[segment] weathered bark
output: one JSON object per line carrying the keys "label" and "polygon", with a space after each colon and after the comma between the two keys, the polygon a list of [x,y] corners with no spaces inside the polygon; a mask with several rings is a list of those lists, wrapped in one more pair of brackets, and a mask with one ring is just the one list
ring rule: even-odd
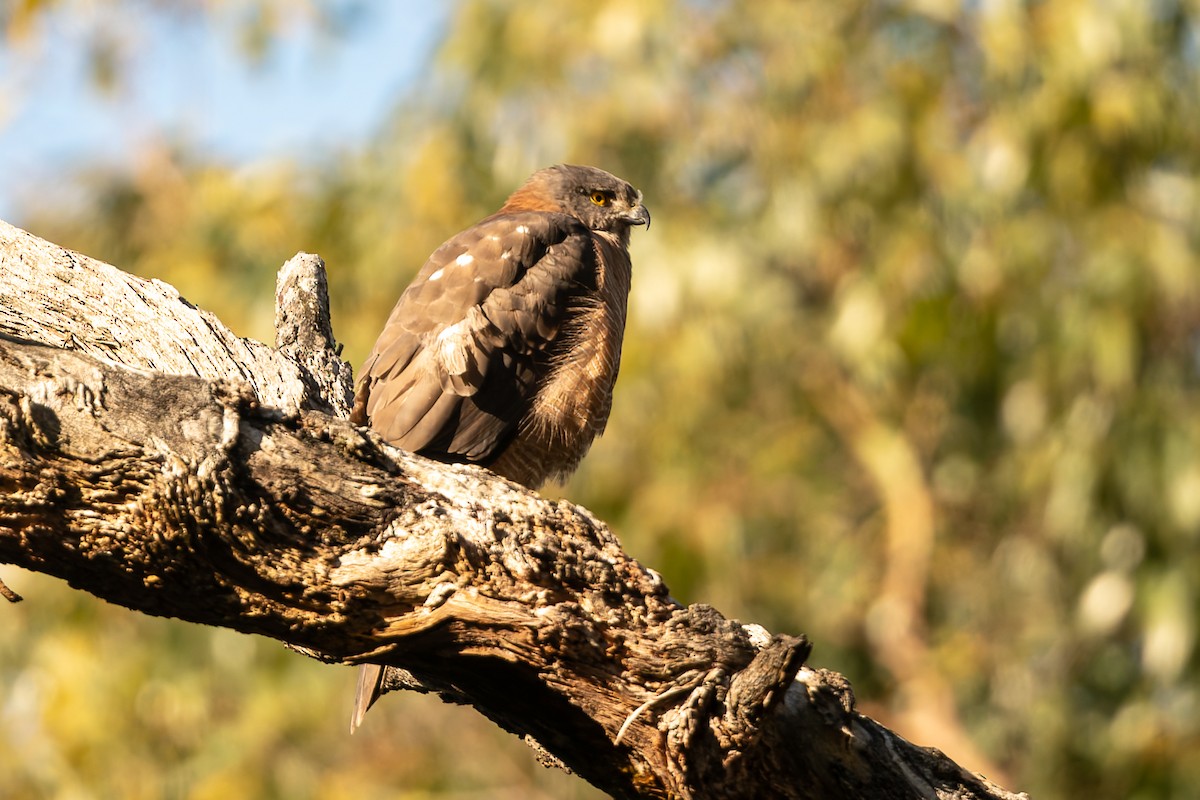
{"label": "weathered bark", "polygon": [[237,339],[162,283],[135,278],[0,224],[0,560],[61,577],[74,586],[133,609],[273,637],[329,662],[375,661],[407,669],[415,686],[473,706],[615,797],[954,798],[1016,797],[931,750],[914,746],[855,711],[850,687],[840,675],[803,666],[809,643],[727,620],[710,607],[674,603],[658,575],[626,556],[609,530],[580,507],[547,500],[478,468],[437,464],[392,448],[345,421],[350,373],[335,355],[319,258],[301,256],[287,263],[280,283],[279,350]]}

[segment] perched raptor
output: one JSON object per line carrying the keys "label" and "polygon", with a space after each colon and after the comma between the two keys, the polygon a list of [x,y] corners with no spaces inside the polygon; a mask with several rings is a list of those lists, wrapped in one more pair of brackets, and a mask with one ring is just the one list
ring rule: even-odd
{"label": "perched raptor", "polygon": [[[588,166],[560,165],[537,171],[494,214],[448,240],[434,252],[399,299],[360,374],[351,421],[370,427],[393,445],[442,461],[475,463],[531,488],[570,474],[605,427],[618,370],[631,274],[628,246],[631,227],[651,222],[639,190],[603,170]],[[366,664],[361,670],[351,731],[379,695],[385,668]]]}

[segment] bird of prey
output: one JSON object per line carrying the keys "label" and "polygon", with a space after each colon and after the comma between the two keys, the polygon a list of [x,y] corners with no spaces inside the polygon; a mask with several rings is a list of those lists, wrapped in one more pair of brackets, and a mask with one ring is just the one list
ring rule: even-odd
{"label": "bird of prey", "polygon": [[[397,302],[358,378],[352,422],[370,427],[392,445],[442,461],[478,464],[531,489],[570,475],[607,423],[619,363],[631,275],[628,245],[632,226],[651,223],[639,190],[608,172],[589,166],[559,165],[536,171],[498,211],[446,241],[430,257]],[[385,673],[381,665],[362,665],[351,728],[353,732],[380,693]]]}

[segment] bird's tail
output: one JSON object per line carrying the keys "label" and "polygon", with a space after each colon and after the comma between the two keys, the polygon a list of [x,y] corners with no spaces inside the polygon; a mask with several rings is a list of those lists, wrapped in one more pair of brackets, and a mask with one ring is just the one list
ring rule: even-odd
{"label": "bird's tail", "polygon": [[361,724],[367,712],[380,695],[385,670],[384,666],[373,664],[364,664],[360,666],[353,712],[350,724],[350,731],[352,735]]}

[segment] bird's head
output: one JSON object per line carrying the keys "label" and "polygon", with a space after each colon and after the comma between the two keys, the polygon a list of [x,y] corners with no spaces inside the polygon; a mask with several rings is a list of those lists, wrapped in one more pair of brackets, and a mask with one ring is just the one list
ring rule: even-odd
{"label": "bird's head", "polygon": [[562,164],[536,171],[507,201],[503,210],[541,210],[565,213],[577,218],[592,230],[625,233],[633,225],[650,225],[650,214],[643,204],[641,192],[625,181],[603,170],[589,166]]}

